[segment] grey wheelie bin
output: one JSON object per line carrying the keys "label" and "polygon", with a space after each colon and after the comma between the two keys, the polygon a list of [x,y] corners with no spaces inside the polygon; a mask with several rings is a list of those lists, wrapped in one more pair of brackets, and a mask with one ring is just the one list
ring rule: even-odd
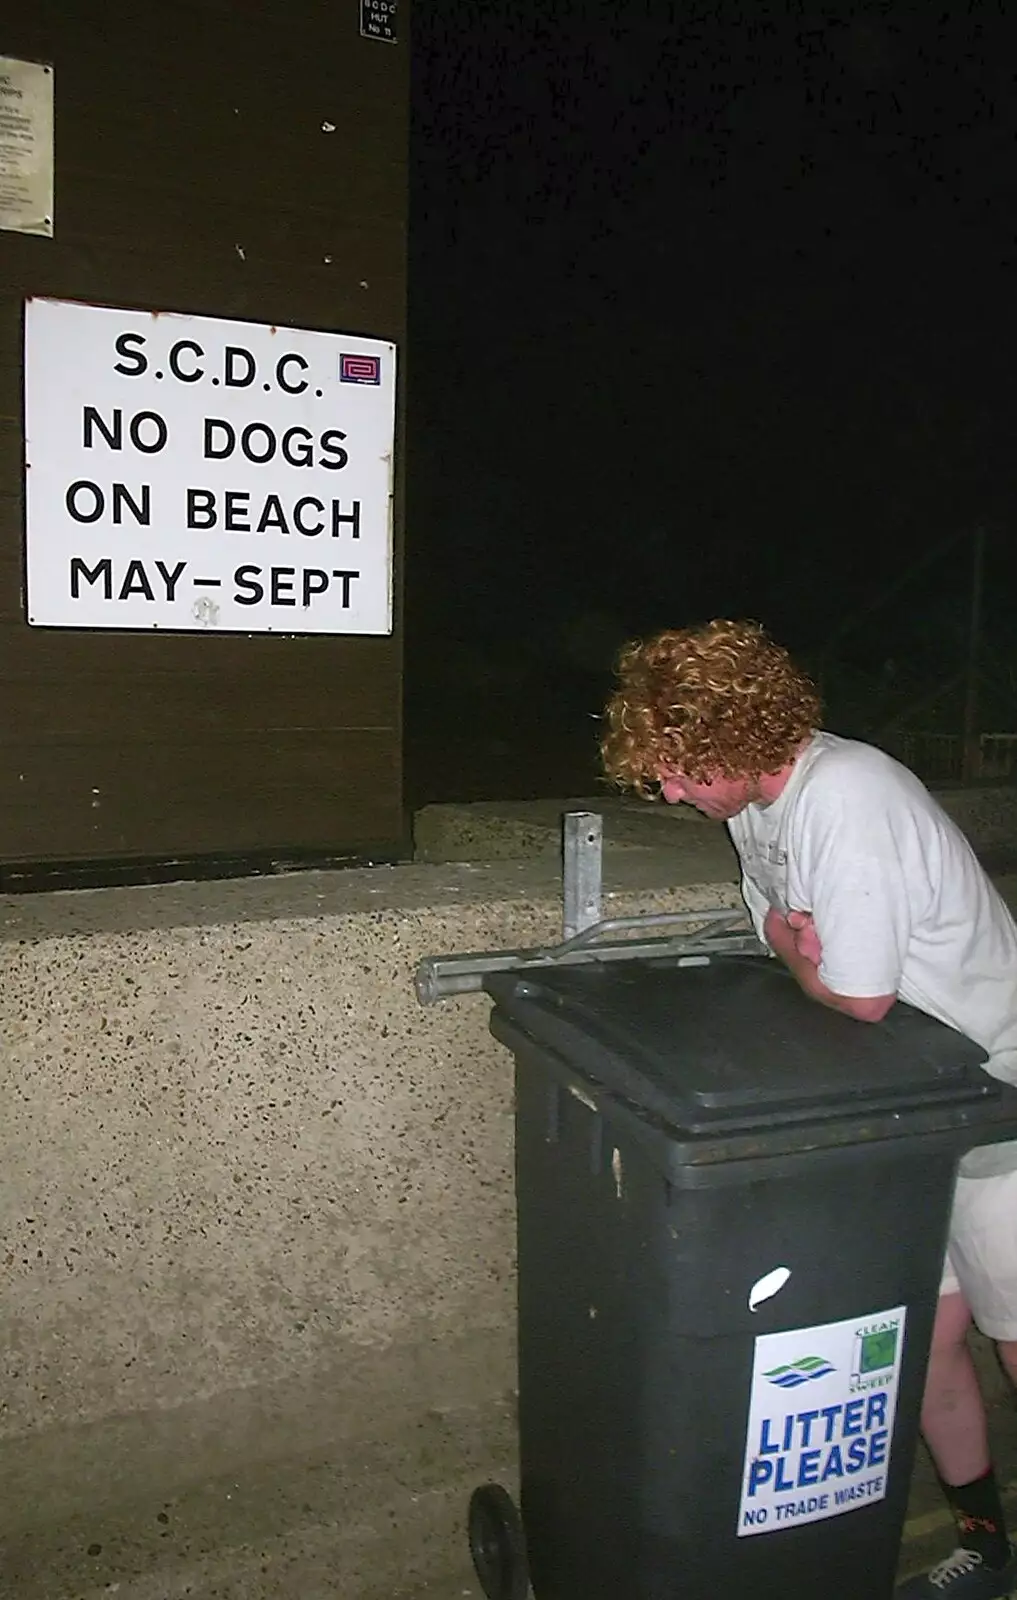
{"label": "grey wheelie bin", "polygon": [[963,1036],[899,1002],[880,1025],[862,1024],[808,1001],[779,963],[761,956],[724,955],[683,962],[659,959],[489,974],[493,1033],[515,1054],[521,1515],[500,1485],[479,1486],[470,1507],[470,1546],[489,1600],[522,1600],[530,1581],[537,1600],[799,1600],[885,1600],[892,1592],[918,1428],[920,1402],[958,1159],[965,1149],[1017,1136],[1017,1094],[983,1072],[984,1053]]}

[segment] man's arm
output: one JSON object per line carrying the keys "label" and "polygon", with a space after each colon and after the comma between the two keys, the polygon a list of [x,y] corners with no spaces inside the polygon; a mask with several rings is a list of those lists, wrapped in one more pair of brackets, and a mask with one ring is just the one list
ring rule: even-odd
{"label": "man's arm", "polygon": [[837,994],[821,981],[818,970],[821,952],[811,916],[805,913],[792,911],[787,918],[774,908],[767,913],[764,925],[764,935],[770,946],[791,972],[805,993],[818,1002],[864,1022],[879,1022],[885,1017],[895,1002],[896,994],[856,997]]}

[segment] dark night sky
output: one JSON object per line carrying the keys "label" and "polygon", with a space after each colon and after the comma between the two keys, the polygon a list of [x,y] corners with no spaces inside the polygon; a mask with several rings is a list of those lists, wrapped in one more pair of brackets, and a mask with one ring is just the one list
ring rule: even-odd
{"label": "dark night sky", "polygon": [[[414,196],[411,285],[408,613],[411,674],[433,659],[440,639],[480,642],[493,652],[540,639],[552,663],[570,619],[597,610],[632,632],[720,613],[758,615],[796,647],[813,650],[844,615],[943,535],[989,516],[1015,530],[1015,25],[994,8],[859,6],[803,16],[796,7],[512,0],[429,0],[415,8]],[[926,607],[963,607],[964,557],[947,558],[882,624],[893,633]],[[1009,629],[1012,531],[995,536],[989,559],[995,626]]]}

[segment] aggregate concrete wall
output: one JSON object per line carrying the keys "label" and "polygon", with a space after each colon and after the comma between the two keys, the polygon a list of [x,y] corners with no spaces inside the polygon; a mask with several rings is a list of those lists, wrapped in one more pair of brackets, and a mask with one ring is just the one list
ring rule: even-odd
{"label": "aggregate concrete wall", "polygon": [[[464,1470],[441,1417],[458,1414],[461,1444],[510,1436],[514,1321],[511,1061],[489,1035],[483,996],[421,1008],[411,981],[419,958],[444,951],[527,946],[560,936],[560,887],[555,877],[509,862],[497,869],[412,867],[212,885],[181,885],[11,898],[0,902],[0,1021],[7,1051],[0,1160],[3,1175],[0,1432],[1,1548],[24,1548],[18,1593],[33,1597],[41,1526],[72,1531],[110,1508],[113,1492],[183,1496],[194,1482],[273,1468],[289,1450],[288,1476],[330,1440],[333,1458],[413,1461],[434,1494]],[[730,881],[662,891],[644,864],[607,898],[608,912],[735,904]],[[391,1475],[375,1489],[381,1503],[394,1489]],[[64,1592],[40,1577],[39,1596]]]}

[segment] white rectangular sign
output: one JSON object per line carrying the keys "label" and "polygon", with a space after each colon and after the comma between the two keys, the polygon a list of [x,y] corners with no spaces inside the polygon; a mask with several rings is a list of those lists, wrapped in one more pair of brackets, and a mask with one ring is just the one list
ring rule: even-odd
{"label": "white rectangular sign", "polygon": [[392,629],[392,500],[396,351],[392,344],[362,337],[166,313],[148,313],[32,298],[25,307],[26,543],[28,620],[32,625],[86,629],[143,629],[387,635]]}
{"label": "white rectangular sign", "polygon": [[48,65],[0,56],[0,229],[49,237],[53,232],[54,152],[53,68]]}
{"label": "white rectangular sign", "polygon": [[907,1309],[899,1306],[890,1311],[818,1326],[766,1335],[756,1338],[737,1534],[764,1534],[836,1516],[884,1498],[893,1440],[894,1421]]}

